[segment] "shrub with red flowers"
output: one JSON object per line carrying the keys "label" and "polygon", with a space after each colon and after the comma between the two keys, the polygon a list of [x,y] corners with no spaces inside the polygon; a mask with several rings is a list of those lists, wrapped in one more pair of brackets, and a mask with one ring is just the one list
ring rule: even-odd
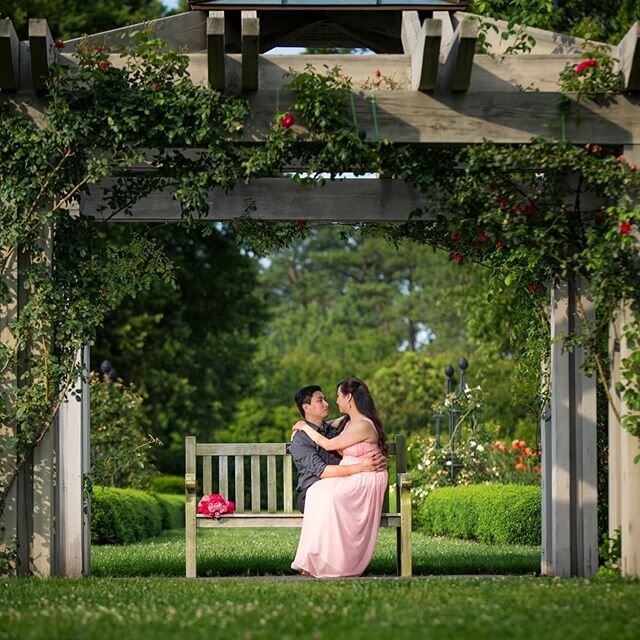
{"label": "shrub with red flowers", "polygon": [[510,484],[539,484],[541,469],[539,446],[530,447],[523,439],[506,442],[495,438],[496,426],[487,424],[467,433],[460,443],[455,442],[453,447],[445,438],[439,445],[434,436],[418,434],[412,437],[408,448],[412,463],[412,499],[419,505],[430,491],[438,487],[445,486],[491,483]]}
{"label": "shrub with red flowers", "polygon": [[208,495],[204,495],[200,500],[197,507],[197,512],[209,518],[214,518],[219,519],[223,516],[233,514],[235,510],[235,503],[227,500],[220,494],[212,494]]}
{"label": "shrub with red flowers", "polygon": [[602,98],[621,93],[623,86],[621,73],[615,71],[616,59],[612,57],[610,50],[607,46],[594,46],[587,49],[583,54],[584,59],[577,64],[568,64],[560,75],[560,84],[563,91],[577,94],[578,100],[584,97],[593,98]]}

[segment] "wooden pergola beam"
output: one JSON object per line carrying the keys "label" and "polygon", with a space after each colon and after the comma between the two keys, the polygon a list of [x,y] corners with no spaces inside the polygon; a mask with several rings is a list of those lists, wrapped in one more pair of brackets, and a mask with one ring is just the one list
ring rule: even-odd
{"label": "wooden pergola beam", "polygon": [[256,11],[243,11],[241,17],[242,61],[242,91],[256,91],[259,86],[258,62],[259,50],[259,35],[260,31],[259,22]]}
{"label": "wooden pergola beam", "polygon": [[207,19],[206,27],[207,31],[207,50],[208,72],[208,83],[210,88],[222,91],[225,89],[225,21],[224,12],[218,11],[213,11]]}
{"label": "wooden pergola beam", "polygon": [[9,18],[2,18],[0,21],[0,90],[7,90],[14,91],[19,88],[19,40],[12,22]]}
{"label": "wooden pergola beam", "polygon": [[442,65],[439,76],[439,86],[443,89],[458,92],[467,91],[470,83],[478,31],[478,22],[470,20],[463,20],[457,25],[452,38],[443,48],[442,59]]}
{"label": "wooden pergola beam", "polygon": [[53,39],[47,21],[43,19],[29,19],[28,33],[31,51],[31,67],[33,88],[37,91],[41,91],[46,89],[46,85],[49,75],[49,68],[53,60]]}
{"label": "wooden pergola beam", "polygon": [[[416,187],[401,180],[381,179],[353,179],[329,181],[322,187],[302,186],[287,178],[262,178],[247,185],[239,184],[229,193],[217,189],[209,193],[209,213],[206,220],[232,220],[249,214],[251,219],[281,221],[334,221],[338,219],[348,223],[371,221],[407,221],[412,211],[426,206],[426,198]],[[80,213],[103,220],[126,221],[136,220],[145,222],[176,221],[181,220],[181,206],[169,190],[154,192],[134,205],[131,216],[99,208],[104,205],[104,188],[97,186],[91,188],[91,193],[83,195],[80,201]]]}
{"label": "wooden pergola beam", "polygon": [[636,21],[629,30],[618,46],[618,51],[617,55],[620,65],[620,69],[624,78],[624,88],[628,91],[636,91],[640,90],[640,21]]}
{"label": "wooden pergola beam", "polygon": [[[562,131],[558,104],[559,94],[538,92],[441,94],[428,94],[420,92],[395,90],[376,92],[376,117],[380,136],[396,143],[415,143],[456,145],[480,143],[488,139],[498,143],[529,143],[533,137],[559,138]],[[578,144],[595,143],[604,145],[627,144],[640,139],[640,110],[638,97],[621,96],[606,106],[586,102],[574,103],[572,116],[565,119],[564,128],[568,140]],[[272,122],[276,95],[276,91],[261,91],[250,98],[251,119],[243,133],[243,140],[255,142],[265,139]],[[355,95],[354,105],[358,126],[366,131],[369,139],[373,139],[375,128],[373,123],[372,104],[367,95]],[[291,103],[294,96],[284,93],[279,96],[281,105]]]}
{"label": "wooden pergola beam", "polygon": [[442,20],[427,19],[421,24],[417,11],[405,11],[402,15],[402,42],[405,53],[411,55],[411,89],[422,91],[430,91],[436,89],[442,31]]}
{"label": "wooden pergola beam", "polygon": [[[410,144],[457,145],[481,143],[488,139],[501,144],[527,144],[535,137],[559,138],[562,132],[558,104],[559,94],[550,92],[497,92],[453,94],[430,94],[413,91],[396,90],[392,91],[377,91],[375,104],[378,129],[381,137],[396,143]],[[564,129],[568,141],[577,144],[623,145],[637,143],[640,139],[640,100],[637,96],[621,95],[605,106],[586,101],[574,102],[571,116],[566,118]],[[271,128],[277,102],[284,108],[293,103],[294,95],[286,92],[260,90],[249,97],[251,116],[239,138],[240,142],[256,143],[265,140]],[[37,121],[42,120],[45,101],[29,96],[25,98],[6,92],[0,94],[0,102],[6,103],[17,112],[25,113]],[[368,95],[357,94],[353,97],[358,128],[364,130],[370,140],[374,139],[373,107]]]}

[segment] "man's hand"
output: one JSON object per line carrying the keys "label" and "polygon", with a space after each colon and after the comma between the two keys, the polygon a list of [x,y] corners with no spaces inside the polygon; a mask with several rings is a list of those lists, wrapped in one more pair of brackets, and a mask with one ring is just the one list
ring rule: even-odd
{"label": "man's hand", "polygon": [[362,472],[378,472],[387,470],[388,463],[387,458],[379,452],[377,452],[369,455],[369,457],[359,464]]}

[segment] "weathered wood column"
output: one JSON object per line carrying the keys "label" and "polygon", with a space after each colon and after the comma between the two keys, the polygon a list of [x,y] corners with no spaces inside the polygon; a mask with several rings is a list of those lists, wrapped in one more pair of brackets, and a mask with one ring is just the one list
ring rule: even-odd
{"label": "weathered wood column", "polygon": [[[612,538],[620,530],[622,543],[621,558],[621,570],[623,575],[640,577],[640,464],[633,461],[640,454],[640,439],[621,426],[621,420],[630,410],[616,387],[621,380],[624,362],[640,345],[630,343],[624,335],[624,326],[636,319],[629,304],[623,303],[610,323],[609,330],[610,392],[612,403],[609,408],[609,533]],[[625,158],[631,163],[640,163],[640,145],[627,145],[624,149]],[[640,24],[636,24],[636,30],[640,28]]]}
{"label": "weathered wood column", "polygon": [[582,311],[590,320],[594,312],[593,305],[586,294],[582,283],[578,278],[565,282],[561,282],[551,287],[550,323],[552,340],[550,370],[551,396],[548,420],[542,422],[542,490],[542,545],[541,574],[552,576],[591,576],[598,570],[597,514],[596,401],[596,380],[583,375],[584,351],[581,347],[566,351],[561,338],[580,331]]}
{"label": "weathered wood column", "polygon": [[83,490],[84,476],[89,470],[89,348],[85,347],[78,353],[77,362],[82,364],[83,379],[76,381],[75,389],[67,394],[66,401],[62,404],[58,413],[57,430],[57,451],[58,465],[57,488],[56,541],[56,574],[69,577],[77,577],[90,574],[90,503]]}
{"label": "weathered wood column", "polygon": [[623,333],[625,325],[634,319],[629,304],[622,304],[610,325],[610,390],[614,406],[609,408],[609,534],[612,538],[620,530],[622,543],[621,558],[621,570],[623,575],[640,577],[640,464],[634,462],[635,457],[640,455],[640,439],[634,436],[622,426],[620,420],[629,410],[617,387],[617,383],[621,381],[624,362],[639,345],[630,345]]}

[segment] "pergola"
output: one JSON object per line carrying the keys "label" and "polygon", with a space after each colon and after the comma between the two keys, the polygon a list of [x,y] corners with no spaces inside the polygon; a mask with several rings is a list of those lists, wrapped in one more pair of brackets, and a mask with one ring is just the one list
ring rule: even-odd
{"label": "pergola", "polygon": [[[486,32],[492,53],[475,53],[481,23],[491,23],[503,32],[507,24],[461,12],[467,3],[450,0],[417,1],[363,0],[348,3],[335,0],[212,0],[192,3],[191,11],[152,22],[157,35],[188,54],[190,75],[196,84],[248,95],[252,114],[242,140],[259,144],[268,132],[289,69],[302,70],[306,64],[337,66],[358,85],[368,81],[377,70],[394,80],[394,89],[376,88],[374,108],[369,91],[354,95],[354,118],[370,140],[377,135],[396,143],[433,146],[476,144],[488,139],[501,144],[528,144],[533,137],[558,137],[549,123],[558,120],[559,72],[579,59],[585,43],[569,36],[528,28],[537,43],[529,53],[503,55],[512,41],[491,30]],[[541,425],[543,454],[542,575],[591,576],[598,567],[596,451],[596,381],[583,373],[583,350],[564,351],[560,340],[551,347],[551,400]],[[44,575],[79,575],[89,573],[88,506],[82,495],[82,478],[88,467],[88,389],[82,385],[82,400],[71,397],[12,492],[2,520],[4,540],[18,536],[23,571]],[[410,184],[391,179],[339,180],[312,191],[277,176],[239,186],[230,193],[210,192],[211,220],[234,219],[246,213],[248,201],[253,203],[251,217],[262,220],[403,221],[429,198]],[[610,326],[611,393],[618,410],[609,409],[609,530],[621,528],[623,573],[640,577],[640,465],[634,464],[640,443],[617,420],[628,412],[616,390],[621,361],[631,349],[620,332],[629,311],[624,307]],[[626,92],[604,106],[591,101],[574,104],[581,121],[567,120],[565,136],[575,144],[620,145],[628,161],[640,164],[640,109],[634,93],[640,90],[640,21],[611,52],[623,73]],[[19,42],[9,18],[0,22],[0,99],[38,121],[46,104],[45,83],[53,57],[53,42],[46,20],[30,20],[28,41]],[[134,205],[133,216],[103,209],[99,187],[79,200],[79,213],[116,220],[170,221],[180,219],[180,208],[169,192],[156,192]],[[581,328],[577,305],[594,314],[584,282],[573,280],[552,285],[548,295],[552,337],[567,335]],[[378,55],[263,55],[275,46],[366,47]],[[132,26],[90,36],[91,40],[110,46],[112,65],[122,65],[117,49]],[[66,42],[60,53],[61,64],[74,65],[75,40]],[[4,315],[10,319],[21,311],[18,293]],[[17,292],[20,267],[16,256],[12,277]],[[8,326],[0,326],[3,341],[12,339]],[[3,444],[2,465],[13,455]],[[12,434],[14,425],[2,426],[3,436]],[[15,370],[3,382],[17,380]]]}

